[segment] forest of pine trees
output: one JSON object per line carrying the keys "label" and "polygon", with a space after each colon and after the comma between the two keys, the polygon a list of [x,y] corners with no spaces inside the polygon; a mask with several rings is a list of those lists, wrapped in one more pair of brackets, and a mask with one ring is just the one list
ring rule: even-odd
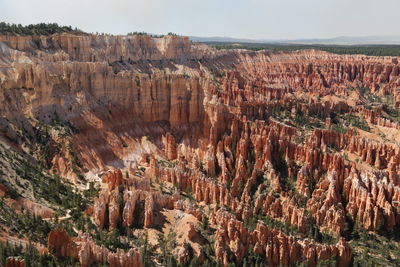
{"label": "forest of pine trees", "polygon": [[56,23],[46,23],[32,24],[24,26],[20,24],[13,24],[2,22],[0,22],[0,34],[7,35],[50,35],[54,34],[67,33],[84,34],[84,32],[76,28],[72,28],[71,26],[61,26]]}
{"label": "forest of pine trees", "polygon": [[209,45],[218,49],[245,49],[257,51],[260,50],[270,50],[274,52],[287,52],[291,51],[312,49],[324,51],[337,54],[361,54],[371,56],[400,56],[400,45],[312,45],[282,44],[251,43],[238,43],[216,42],[205,42]]}

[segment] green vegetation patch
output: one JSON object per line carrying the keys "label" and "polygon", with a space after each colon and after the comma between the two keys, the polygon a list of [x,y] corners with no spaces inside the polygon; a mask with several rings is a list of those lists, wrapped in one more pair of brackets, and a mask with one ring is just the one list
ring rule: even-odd
{"label": "green vegetation patch", "polygon": [[40,217],[35,216],[29,213],[29,211],[25,211],[18,213],[10,207],[0,198],[0,223],[1,227],[7,226],[12,233],[17,234],[21,237],[25,237],[30,240],[38,242],[42,244],[46,244],[47,240],[47,236],[51,229],[51,224]]}
{"label": "green vegetation patch", "polygon": [[287,52],[301,50],[309,50],[311,49],[324,51],[337,54],[359,54],[371,56],[400,56],[400,45],[312,45],[290,44],[276,44],[254,43],[239,43],[217,42],[204,42],[207,44],[218,49],[244,49],[256,51],[263,50],[270,50],[274,52]]}
{"label": "green vegetation patch", "polygon": [[84,34],[84,32],[76,28],[72,28],[71,26],[61,26],[56,23],[47,23],[31,24],[24,26],[20,24],[13,24],[2,22],[0,22],[0,34],[5,35],[49,35],[65,33]]}
{"label": "green vegetation patch", "polygon": [[6,261],[7,257],[19,257],[25,260],[25,266],[32,267],[40,267],[45,266],[54,267],[58,267],[77,266],[77,263],[72,258],[68,258],[62,257],[58,258],[51,254],[47,253],[39,253],[37,249],[33,245],[29,244],[25,247],[19,246],[14,246],[7,243],[4,244],[0,241],[0,266],[5,266]]}

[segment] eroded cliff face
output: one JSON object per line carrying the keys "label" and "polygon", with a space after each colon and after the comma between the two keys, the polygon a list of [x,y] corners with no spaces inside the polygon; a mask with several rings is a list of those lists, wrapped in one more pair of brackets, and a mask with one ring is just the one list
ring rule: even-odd
{"label": "eroded cliff face", "polygon": [[[205,46],[191,43],[186,37],[151,38],[147,36],[81,36],[61,35],[48,37],[0,37],[0,107],[2,140],[16,149],[28,152],[50,172],[66,177],[80,190],[94,184],[101,188],[85,211],[82,219],[72,211],[54,224],[70,220],[79,227],[72,230],[78,237],[71,237],[62,230],[51,231],[48,238],[48,248],[57,250],[60,255],[74,258],[84,266],[107,261],[112,266],[142,266],[144,258],[165,264],[161,255],[172,253],[182,264],[196,257],[201,262],[219,261],[225,266],[232,262],[238,265],[257,259],[269,265],[287,266],[306,261],[310,267],[324,261],[335,261],[340,266],[350,266],[353,255],[353,233],[362,228],[378,235],[392,235],[399,230],[399,134],[398,117],[400,74],[397,58],[338,55],[317,51],[282,53],[239,51],[217,51]],[[117,250],[96,231],[118,233]],[[151,256],[137,247],[144,239],[152,252]]]}
{"label": "eroded cliff face", "polygon": [[62,34],[63,35],[43,36],[1,36],[0,41],[15,50],[34,53],[38,51],[49,52],[57,52],[57,56],[74,61],[91,62],[103,61],[107,62],[124,61],[131,61],[153,60],[157,61],[164,60],[176,60],[181,59],[183,60],[200,59],[211,52],[205,45],[192,45],[188,37],[172,36],[166,36],[162,38],[155,38],[145,35],[119,36],[80,35]]}

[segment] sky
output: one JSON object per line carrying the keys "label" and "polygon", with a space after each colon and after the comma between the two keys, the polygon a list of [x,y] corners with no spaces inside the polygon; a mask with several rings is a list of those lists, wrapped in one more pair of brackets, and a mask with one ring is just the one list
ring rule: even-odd
{"label": "sky", "polygon": [[88,32],[102,32],[116,34],[123,34],[136,31],[144,31],[149,33],[164,34],[172,32],[182,35],[209,37],[217,36],[256,39],[289,39],[312,38],[330,38],[340,36],[400,36],[399,22],[400,0],[245,0],[105,0],[0,0],[0,21],[14,23],[29,24],[43,22],[56,22],[61,25],[70,25]]}

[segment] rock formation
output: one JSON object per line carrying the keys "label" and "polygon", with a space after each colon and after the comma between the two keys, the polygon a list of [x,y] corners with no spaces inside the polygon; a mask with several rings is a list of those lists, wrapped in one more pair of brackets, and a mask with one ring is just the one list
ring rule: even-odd
{"label": "rock formation", "polygon": [[[156,254],[171,242],[166,236],[162,247],[155,235],[172,235],[181,222],[187,229],[188,237],[176,236],[178,243],[171,252],[183,264],[195,256],[202,262],[215,259],[226,266],[230,263],[240,265],[256,254],[269,265],[289,266],[305,261],[312,267],[323,261],[336,261],[337,266],[349,266],[355,251],[348,243],[350,226],[355,225],[378,235],[384,232],[390,235],[399,230],[400,210],[399,165],[400,161],[399,126],[396,118],[400,100],[400,71],[397,58],[356,55],[339,55],[313,50],[288,52],[219,50],[191,42],[187,37],[109,36],[63,34],[48,36],[0,36],[0,102],[0,131],[2,140],[53,175],[70,178],[77,191],[87,194],[88,182],[96,184],[100,194],[91,197],[84,218],[94,223],[98,231],[121,234],[119,241],[131,234],[146,233],[151,239],[149,243]],[[68,236],[65,231],[57,228],[48,234],[48,248],[79,261],[83,267],[106,262],[111,266],[141,266],[143,262],[137,246],[131,244],[127,250],[115,250],[96,244],[95,232],[75,227],[77,237]],[[8,183],[0,183],[0,196],[8,198],[10,177],[26,174],[20,171],[4,178]],[[79,217],[70,208],[64,219]],[[49,204],[39,198],[37,203]],[[327,244],[326,238],[336,241]]]}
{"label": "rock formation", "polygon": [[128,251],[117,250],[116,252],[111,252],[106,248],[95,244],[90,238],[83,236],[70,238],[63,229],[57,229],[57,230],[50,232],[48,238],[48,248],[53,249],[62,256],[75,258],[84,267],[90,266],[93,264],[98,264],[107,263],[111,266],[115,267],[136,266],[142,266],[141,256],[139,250],[133,248]]}
{"label": "rock formation", "polygon": [[19,257],[8,257],[6,260],[5,267],[25,267],[25,260]]}

